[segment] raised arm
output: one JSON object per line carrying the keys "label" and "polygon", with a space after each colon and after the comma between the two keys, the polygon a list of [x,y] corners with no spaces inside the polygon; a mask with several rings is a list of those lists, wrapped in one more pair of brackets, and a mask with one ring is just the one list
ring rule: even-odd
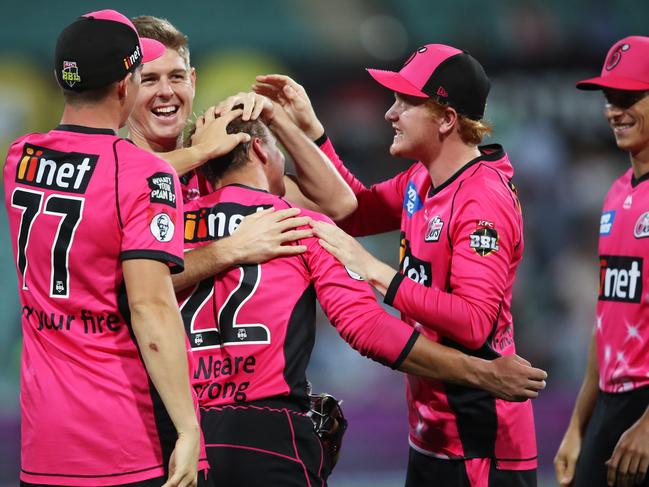
{"label": "raised arm", "polygon": [[199,448],[200,430],[190,388],[184,329],[172,287],[169,269],[166,264],[154,260],[132,259],[122,262],[123,272],[128,298],[132,328],[148,373],[176,429],[178,436],[170,467],[171,476],[167,485],[196,485]]}

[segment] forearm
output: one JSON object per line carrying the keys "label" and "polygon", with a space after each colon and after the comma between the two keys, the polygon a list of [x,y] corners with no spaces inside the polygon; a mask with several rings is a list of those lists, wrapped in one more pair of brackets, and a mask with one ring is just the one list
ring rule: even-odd
{"label": "forearm", "polygon": [[222,272],[237,264],[238,259],[240,258],[238,246],[234,245],[236,243],[230,236],[186,252],[184,256],[184,272],[172,275],[172,279],[174,290],[178,292],[190,287],[207,278],[213,276]]}
{"label": "forearm", "polygon": [[[427,287],[408,278],[402,274],[395,274],[387,289],[385,296],[385,302],[416,320],[424,326],[471,349],[477,349],[484,343],[498,314],[498,306],[491,300],[483,299],[479,300],[466,296],[445,292],[434,287]],[[383,280],[388,276],[386,272]]]}
{"label": "forearm", "polygon": [[594,330],[591,339],[588,356],[588,361],[583,382],[580,389],[571,418],[569,428],[576,428],[582,437],[590,420],[596,402],[599,389],[598,385],[599,377],[599,373],[597,359],[596,330]]}
{"label": "forearm", "polygon": [[481,387],[483,383],[482,375],[486,372],[486,361],[465,354],[459,351],[432,341],[420,335],[408,355],[399,368],[403,372],[435,380],[440,380],[466,386]]}
{"label": "forearm", "polygon": [[206,154],[198,147],[189,147],[187,148],[183,148],[172,151],[160,153],[156,153],[156,155],[169,163],[175,170],[179,177],[196,168],[208,160]]}
{"label": "forearm", "polygon": [[179,434],[196,433],[199,427],[190,389],[185,337],[180,315],[173,296],[169,296],[169,301],[130,304],[133,330],[148,373],[169,414]]}
{"label": "forearm", "polygon": [[308,198],[318,205],[323,212],[335,220],[343,218],[352,213],[356,208],[357,203],[354,194],[328,158],[324,154],[288,117],[277,116],[269,126],[288,152],[295,164],[298,185],[301,192]]}

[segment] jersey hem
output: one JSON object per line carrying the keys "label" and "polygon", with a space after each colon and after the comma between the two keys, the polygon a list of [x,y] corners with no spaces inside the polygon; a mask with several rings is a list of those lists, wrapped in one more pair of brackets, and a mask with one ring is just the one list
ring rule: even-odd
{"label": "jersey hem", "polygon": [[165,475],[165,471],[162,465],[131,472],[97,475],[92,475],[52,474],[29,472],[21,469],[20,480],[27,483],[38,484],[67,486],[82,487],[98,487],[115,485],[116,481],[121,483],[128,484],[153,479]]}

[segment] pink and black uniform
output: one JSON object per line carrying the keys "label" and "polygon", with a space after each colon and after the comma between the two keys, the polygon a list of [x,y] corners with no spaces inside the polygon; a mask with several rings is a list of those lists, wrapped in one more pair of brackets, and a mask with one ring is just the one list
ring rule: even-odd
{"label": "pink and black uniform", "polygon": [[[188,295],[178,296],[181,310],[191,345],[194,365],[193,385],[198,395],[206,444],[216,483],[226,485],[322,485],[328,469],[311,421],[305,414],[308,410],[306,370],[315,338],[315,302],[316,296],[329,319],[346,341],[362,354],[395,368],[405,359],[419,334],[409,326],[388,314],[380,307],[368,285],[359,280],[319,245],[315,237],[300,241],[309,249],[300,256],[277,258],[259,265],[240,266],[200,282]],[[190,249],[230,235],[245,216],[270,207],[279,209],[291,206],[281,198],[264,191],[240,185],[228,185],[185,206],[185,246]],[[320,214],[303,209],[302,214],[318,220],[330,221]]]}
{"label": "pink and black uniform", "polygon": [[[433,187],[427,169],[420,162],[389,180],[367,188],[345,168],[328,140],[323,139],[321,147],[353,190],[358,200],[358,210],[339,225],[355,236],[374,234],[401,228],[400,271],[389,286],[384,300],[401,311],[403,319],[429,338],[461,350],[466,353],[488,359],[515,353],[511,300],[515,271],[523,253],[523,224],[517,196],[510,182],[514,170],[500,145],[481,146],[481,155],[467,164],[439,187]],[[409,376],[407,386],[411,447],[422,454],[447,459],[491,458],[498,470],[529,470],[537,467],[537,455],[531,402],[513,403],[494,398],[485,391]]]}
{"label": "pink and black uniform", "polygon": [[129,314],[121,262],[130,259],[150,259],[166,263],[174,273],[183,269],[182,213],[177,176],[168,164],[119,137],[112,130],[63,125],[47,133],[26,135],[11,144],[4,170],[5,193],[22,307],[23,346],[21,376],[22,442],[21,481],[33,484],[80,486],[101,486],[134,483],[164,476],[177,434],[160,399],[150,381],[129,324]]}
{"label": "pink and black uniform", "polygon": [[212,187],[200,171],[193,170],[179,177],[181,188],[182,198],[184,203],[197,199],[202,195],[206,195],[212,192]]}

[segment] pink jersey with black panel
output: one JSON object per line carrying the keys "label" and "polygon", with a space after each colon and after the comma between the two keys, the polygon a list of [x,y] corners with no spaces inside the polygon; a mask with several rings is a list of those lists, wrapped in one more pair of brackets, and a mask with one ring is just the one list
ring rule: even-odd
{"label": "pink jersey with black panel", "polygon": [[[513,325],[510,306],[515,272],[523,253],[523,224],[517,197],[510,182],[514,170],[500,146],[481,147],[481,156],[470,162],[439,187],[433,189],[427,169],[419,162],[388,181],[366,188],[342,165],[330,142],[326,141],[322,148],[354,191],[360,208],[340,225],[353,235],[365,235],[393,229],[399,221],[401,231],[400,254],[400,272],[390,285],[384,300],[401,311],[403,319],[431,339],[473,355],[488,359],[515,353]],[[535,468],[537,453],[531,401],[512,403],[494,398],[484,391],[408,376],[408,397],[411,446],[420,452],[444,458],[492,457],[496,459],[498,468],[519,470]]]}
{"label": "pink jersey with black panel", "polygon": [[[306,394],[306,370],[315,338],[315,300],[316,296],[328,318],[346,341],[362,354],[396,368],[406,357],[419,334],[409,326],[388,314],[380,307],[367,283],[357,280],[333,257],[320,246],[314,237],[301,241],[309,249],[300,256],[277,258],[262,264],[240,266],[203,281],[187,294],[178,297],[192,349],[194,366],[193,381],[201,406],[205,408],[277,398],[289,400],[304,410],[308,404]],[[290,207],[286,201],[267,192],[239,185],[228,185],[185,206],[185,248],[193,248],[230,235],[245,216],[272,206],[277,209]],[[321,214],[302,209],[302,214],[317,220],[330,221]]]}
{"label": "pink jersey with black panel", "polygon": [[599,386],[604,392],[619,393],[649,385],[649,293],[649,191],[648,174],[637,180],[630,169],[612,185],[604,201],[600,225],[599,250],[599,261],[600,265],[596,331],[598,364],[600,377]]}
{"label": "pink jersey with black panel", "polygon": [[44,134],[30,134],[11,144],[4,169],[5,194],[22,306],[23,343],[21,377],[22,441],[21,480],[29,483],[80,486],[100,486],[135,482],[164,475],[163,458],[174,447],[175,431],[148,376],[130,329],[121,262],[128,259],[151,259],[167,263],[173,271],[182,270],[182,209],[177,178],[168,164],[115,135],[112,130],[65,125]]}

